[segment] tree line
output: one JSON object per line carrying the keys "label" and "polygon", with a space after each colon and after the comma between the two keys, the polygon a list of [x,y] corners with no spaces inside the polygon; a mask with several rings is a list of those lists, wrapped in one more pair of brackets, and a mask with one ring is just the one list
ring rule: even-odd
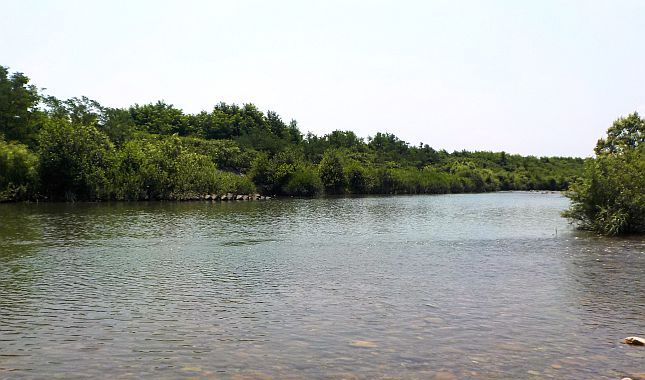
{"label": "tree line", "polygon": [[124,108],[107,107],[85,97],[63,100],[41,93],[24,74],[0,66],[0,201],[36,200],[70,201],[81,200],[174,200],[193,199],[201,194],[230,192],[241,194],[257,192],[267,195],[315,196],[322,194],[434,194],[515,190],[565,190],[582,173],[584,162],[582,158],[524,156],[499,152],[481,152],[436,150],[425,144],[412,145],[389,133],[378,133],[365,139],[350,131],[339,130],[320,136],[311,133],[303,134],[296,120],[286,122],[274,111],[263,112],[251,103],[242,105],[219,103],[212,110],[191,114],[163,101]]}

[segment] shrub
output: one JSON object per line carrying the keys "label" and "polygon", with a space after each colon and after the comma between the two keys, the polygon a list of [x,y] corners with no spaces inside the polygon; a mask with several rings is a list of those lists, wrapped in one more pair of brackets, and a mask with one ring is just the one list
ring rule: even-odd
{"label": "shrub", "polygon": [[338,194],[343,193],[346,182],[345,173],[344,175],[343,166],[339,154],[333,150],[329,150],[325,152],[319,166],[319,176],[326,193],[333,194]]}
{"label": "shrub", "polygon": [[109,196],[109,186],[110,182],[108,176],[114,157],[114,147],[106,135],[92,126],[80,125],[73,125],[65,120],[55,120],[46,124],[41,130],[39,136],[40,168],[40,176],[44,192],[53,199],[80,200],[89,200],[104,199]]}
{"label": "shrub", "polygon": [[254,184],[251,179],[246,176],[242,175],[238,175],[234,173],[228,172],[223,172],[219,171],[216,176],[217,180],[217,193],[223,193],[246,194],[251,194],[256,192],[256,188]]}
{"label": "shrub", "polygon": [[347,181],[348,189],[351,193],[356,194],[363,194],[368,192],[368,180],[366,170],[361,167],[357,164],[353,164],[348,168],[347,173]]}
{"label": "shrub", "polygon": [[34,153],[30,152],[26,145],[15,143],[8,143],[0,138],[0,201],[8,201],[23,200],[34,194],[37,183],[37,172],[38,158]]}
{"label": "shrub", "polygon": [[580,228],[611,236],[620,234],[645,232],[645,175],[645,157],[644,150],[642,147],[636,151],[628,152],[617,155],[602,155],[587,163],[583,177],[573,184],[567,195],[572,201],[570,209],[564,212],[564,216],[578,223]]}
{"label": "shrub", "polygon": [[574,183],[567,195],[572,201],[571,208],[562,214],[578,224],[580,228],[591,230],[604,235],[614,235],[645,232],[645,161],[645,121],[635,113],[625,118],[618,118],[608,130],[607,138],[599,140],[595,150],[597,154],[596,159],[589,160],[586,164],[583,177]]}
{"label": "shrub", "polygon": [[319,177],[314,168],[308,167],[300,167],[291,175],[289,180],[283,190],[285,194],[301,196],[314,196],[320,193],[323,187]]}

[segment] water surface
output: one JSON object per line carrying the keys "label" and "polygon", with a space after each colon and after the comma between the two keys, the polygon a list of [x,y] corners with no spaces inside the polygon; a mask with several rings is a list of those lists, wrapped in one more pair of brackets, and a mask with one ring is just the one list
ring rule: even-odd
{"label": "water surface", "polygon": [[412,196],[215,203],[19,204],[0,204],[0,378],[262,378],[445,378],[618,378],[645,372],[645,349],[620,344],[624,336],[645,335],[645,242],[644,238],[605,239],[575,231],[558,214],[569,202],[558,194],[498,193],[474,195]]}

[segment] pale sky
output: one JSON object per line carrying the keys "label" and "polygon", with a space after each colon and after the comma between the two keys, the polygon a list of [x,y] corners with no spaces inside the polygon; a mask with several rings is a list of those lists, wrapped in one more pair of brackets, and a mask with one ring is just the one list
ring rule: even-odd
{"label": "pale sky", "polygon": [[120,107],[164,100],[190,113],[211,109],[216,102],[255,103],[260,109],[277,111],[285,121],[296,118],[302,131],[323,134],[336,129],[352,130],[362,137],[388,131],[413,144],[426,143],[439,150],[488,150],[537,155],[590,156],[596,141],[617,117],[637,110],[645,115],[645,0],[518,1],[328,1],[56,1],[0,0],[0,65],[26,73],[35,84],[60,98],[86,95],[107,106]]}

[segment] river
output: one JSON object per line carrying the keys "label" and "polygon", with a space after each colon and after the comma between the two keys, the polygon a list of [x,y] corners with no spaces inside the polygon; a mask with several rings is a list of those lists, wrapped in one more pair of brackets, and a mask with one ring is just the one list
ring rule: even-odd
{"label": "river", "polygon": [[574,230],[558,213],[569,205],[562,195],[518,192],[468,195],[412,196],[270,200],[251,202],[0,204],[0,378],[124,378],[307,379],[318,378],[377,379],[381,378],[460,379],[559,378],[618,379],[624,376],[645,376],[645,348],[620,344],[627,335],[645,335],[645,237],[607,239]]}

